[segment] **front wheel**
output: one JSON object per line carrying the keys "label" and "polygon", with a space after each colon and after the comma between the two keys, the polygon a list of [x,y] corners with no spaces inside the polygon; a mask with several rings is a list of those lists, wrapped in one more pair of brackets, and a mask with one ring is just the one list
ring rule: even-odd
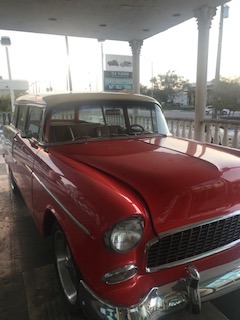
{"label": "front wheel", "polygon": [[11,189],[13,193],[18,193],[18,188],[14,179],[13,174],[10,168],[8,166],[8,173],[10,185]]}
{"label": "front wheel", "polygon": [[80,311],[81,309],[80,301],[79,296],[79,288],[80,274],[75,263],[68,243],[65,235],[62,229],[58,223],[55,223],[53,228],[52,237],[53,241],[54,261],[60,285],[60,289],[62,293],[65,303],[67,307],[70,311],[75,313]]}

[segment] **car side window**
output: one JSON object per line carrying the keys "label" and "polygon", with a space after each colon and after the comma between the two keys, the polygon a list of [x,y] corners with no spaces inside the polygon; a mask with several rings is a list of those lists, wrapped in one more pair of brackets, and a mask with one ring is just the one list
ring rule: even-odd
{"label": "car side window", "polygon": [[67,107],[63,108],[57,108],[52,109],[51,119],[54,120],[58,121],[65,120],[73,120],[75,116],[75,109],[72,107],[65,106]]}
{"label": "car side window", "polygon": [[12,123],[16,128],[17,120],[18,110],[19,106],[17,105],[15,105],[14,111],[12,117]]}
{"label": "car side window", "polygon": [[30,133],[34,138],[39,139],[40,128],[42,119],[43,109],[38,107],[33,106],[31,107],[30,107],[28,120],[26,128],[26,132]]}
{"label": "car side window", "polygon": [[28,107],[27,105],[19,105],[18,108],[18,115],[16,123],[16,128],[20,130],[21,131],[25,130],[26,123],[27,119]]}

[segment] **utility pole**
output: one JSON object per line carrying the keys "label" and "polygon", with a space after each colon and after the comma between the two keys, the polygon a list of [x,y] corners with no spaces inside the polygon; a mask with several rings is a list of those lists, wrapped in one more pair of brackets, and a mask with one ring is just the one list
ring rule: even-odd
{"label": "utility pole", "polygon": [[215,118],[217,118],[217,107],[219,103],[220,99],[219,95],[220,91],[219,85],[220,83],[220,76],[221,56],[222,46],[223,26],[223,22],[224,18],[228,18],[229,10],[229,6],[222,4],[224,5],[221,5],[220,19],[219,26],[218,47],[217,53],[216,68],[215,74],[214,89],[214,112],[212,113],[212,117]]}
{"label": "utility pole", "polygon": [[71,71],[70,64],[69,49],[68,38],[69,37],[65,36],[66,47],[67,57],[67,86],[69,91],[72,92],[72,82]]}
{"label": "utility pole", "polygon": [[11,103],[12,113],[14,110],[14,103],[15,97],[13,87],[13,83],[12,79],[10,63],[8,47],[9,46],[11,45],[11,41],[9,37],[4,37],[6,36],[0,38],[2,39],[0,41],[1,45],[5,46],[6,54],[7,64],[9,79],[9,87]]}

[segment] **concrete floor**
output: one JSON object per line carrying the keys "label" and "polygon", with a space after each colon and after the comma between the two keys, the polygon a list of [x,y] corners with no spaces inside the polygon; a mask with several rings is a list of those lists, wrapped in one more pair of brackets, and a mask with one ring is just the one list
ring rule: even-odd
{"label": "concrete floor", "polygon": [[[20,195],[13,195],[10,190],[6,168],[2,155],[1,140],[0,143],[0,320],[65,320],[77,319],[84,320],[83,316],[73,316],[68,313],[62,305],[52,261],[51,244],[50,239],[44,239],[38,231]],[[167,318],[169,320],[208,320],[212,319],[217,320],[240,320],[240,291],[237,291],[222,298],[203,304],[201,315],[193,315],[187,310],[182,311]]]}

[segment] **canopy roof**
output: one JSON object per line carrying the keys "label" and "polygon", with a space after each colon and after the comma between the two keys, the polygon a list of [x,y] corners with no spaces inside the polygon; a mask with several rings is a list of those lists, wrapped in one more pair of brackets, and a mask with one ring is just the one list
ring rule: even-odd
{"label": "canopy roof", "polygon": [[150,37],[193,17],[195,10],[203,6],[216,7],[228,1],[226,0],[122,0],[20,0],[1,0],[0,5],[0,29],[51,34],[93,38],[101,40],[119,40],[128,41],[136,39],[143,40]]}

